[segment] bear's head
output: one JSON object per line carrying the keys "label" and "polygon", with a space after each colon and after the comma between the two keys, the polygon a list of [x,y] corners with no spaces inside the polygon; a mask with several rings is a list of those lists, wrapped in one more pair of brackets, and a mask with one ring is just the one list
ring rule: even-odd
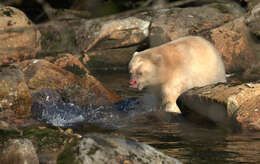
{"label": "bear's head", "polygon": [[158,54],[146,53],[140,53],[136,52],[133,56],[129,64],[129,69],[131,76],[130,81],[129,79],[129,84],[131,88],[137,88],[140,90],[141,90],[146,87],[151,86],[158,85],[160,82],[160,74],[159,76],[160,70],[160,63],[161,65],[163,59],[162,55]]}

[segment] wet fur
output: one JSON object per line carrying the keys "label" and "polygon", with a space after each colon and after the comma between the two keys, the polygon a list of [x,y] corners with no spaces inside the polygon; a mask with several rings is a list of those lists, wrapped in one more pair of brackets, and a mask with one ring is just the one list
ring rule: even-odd
{"label": "wet fur", "polygon": [[154,48],[148,49],[144,51],[135,53],[129,64],[129,69],[131,74],[131,78],[137,81],[139,90],[149,86],[159,86],[163,96],[163,103],[167,105],[165,111],[181,113],[177,105],[176,106],[176,101],[179,95],[191,88],[203,86],[214,83],[221,82],[226,82],[224,65],[218,52],[210,42],[200,37],[188,36],[170,42]]}

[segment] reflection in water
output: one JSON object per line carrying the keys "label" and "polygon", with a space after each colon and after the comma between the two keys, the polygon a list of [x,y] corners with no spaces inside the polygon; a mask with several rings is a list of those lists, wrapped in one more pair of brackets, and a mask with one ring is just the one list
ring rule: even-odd
{"label": "reflection in water", "polygon": [[145,126],[137,126],[125,129],[121,129],[121,133],[136,139],[137,141],[146,143],[178,159],[184,163],[199,164],[205,163],[206,164],[243,163],[260,163],[260,133],[248,134],[233,134],[217,127],[206,128],[202,128],[198,125],[194,125],[184,120],[179,120],[179,122],[170,123],[162,122],[154,122],[154,120],[150,122],[147,121]]}
{"label": "reflection in water", "polygon": [[[249,133],[241,132],[235,133],[228,131],[225,129],[214,126],[209,126],[205,123],[195,125],[178,116],[164,120],[165,116],[161,116],[161,114],[157,112],[152,116],[139,117],[134,121],[128,123],[133,126],[131,126],[120,129],[118,132],[142,142],[149,144],[158,149],[180,160],[185,164],[243,164],[255,164],[260,163],[260,133]],[[120,74],[98,74],[100,80],[119,94],[123,94],[124,97],[136,95],[135,91],[130,90],[127,88],[128,74],[118,73]],[[113,80],[115,79],[119,79],[118,83]]]}

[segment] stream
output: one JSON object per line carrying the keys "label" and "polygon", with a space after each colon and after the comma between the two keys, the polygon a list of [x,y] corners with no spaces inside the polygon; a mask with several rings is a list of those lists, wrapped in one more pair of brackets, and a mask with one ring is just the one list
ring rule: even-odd
{"label": "stream", "polygon": [[[196,124],[192,123],[180,116],[174,116],[170,119],[157,119],[160,118],[164,118],[164,116],[160,117],[158,113],[155,113],[155,115],[147,116],[143,119],[141,118],[125,128],[124,127],[117,130],[117,132],[135,139],[140,142],[146,143],[169,155],[174,157],[186,164],[210,164],[241,164],[260,163],[260,133],[246,132],[234,132],[228,129],[205,123]],[[122,97],[127,98],[134,96],[140,96],[145,93],[128,88],[128,76],[127,72],[120,72],[118,73],[97,73],[95,76],[109,88],[110,88]]]}

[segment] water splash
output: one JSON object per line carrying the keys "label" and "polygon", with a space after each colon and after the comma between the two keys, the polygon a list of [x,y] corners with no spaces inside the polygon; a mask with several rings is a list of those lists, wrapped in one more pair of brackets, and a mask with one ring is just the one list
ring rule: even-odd
{"label": "water splash", "polygon": [[124,126],[128,123],[126,120],[130,120],[140,115],[151,112],[155,110],[155,101],[152,100],[156,98],[151,95],[146,95],[141,98],[132,98],[123,100],[115,104],[103,106],[103,105],[90,104],[82,106],[79,104],[68,102],[64,102],[61,95],[57,91],[49,90],[41,90],[32,94],[33,100],[33,104],[31,110],[32,117],[37,120],[45,122],[54,126],[67,127],[72,126],[79,123],[86,122],[103,126],[110,127],[116,127],[116,128]]}

